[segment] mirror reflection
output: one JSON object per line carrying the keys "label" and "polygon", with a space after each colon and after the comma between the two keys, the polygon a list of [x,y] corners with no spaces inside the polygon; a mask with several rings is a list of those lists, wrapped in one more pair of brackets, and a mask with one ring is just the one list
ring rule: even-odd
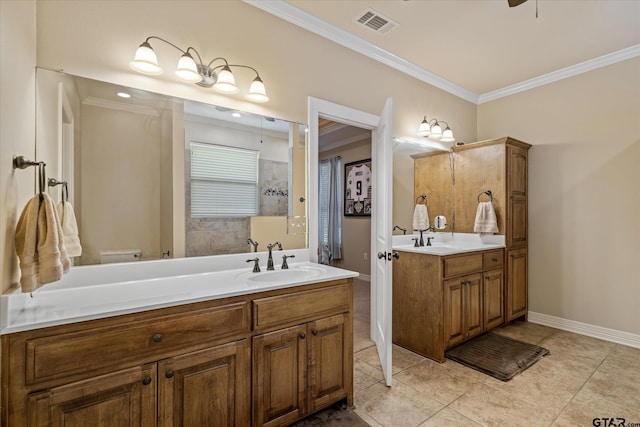
{"label": "mirror reflection", "polygon": [[[299,124],[225,108],[166,96],[42,69],[37,70],[37,103],[36,156],[46,161],[48,177],[69,183],[69,199],[75,211],[84,253],[73,261],[78,265],[166,258],[251,252],[255,246],[248,241],[258,242],[258,251],[264,251],[268,242],[280,241],[286,249],[306,248],[305,166],[306,127]],[[60,187],[50,187],[50,195],[56,200],[61,199]]]}

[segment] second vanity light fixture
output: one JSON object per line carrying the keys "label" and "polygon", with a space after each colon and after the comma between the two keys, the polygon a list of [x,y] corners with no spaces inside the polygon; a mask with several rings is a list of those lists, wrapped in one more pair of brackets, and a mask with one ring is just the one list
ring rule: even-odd
{"label": "second vanity light fixture", "polygon": [[[138,47],[133,61],[129,64],[132,69],[138,72],[149,75],[162,75],[162,69],[159,65],[155,52],[149,43],[151,39],[159,40],[182,52],[175,74],[181,80],[204,87],[211,88],[223,93],[230,94],[240,91],[236,85],[234,76],[231,71],[232,67],[251,69],[256,75],[250,86],[247,98],[252,101],[259,102],[265,102],[269,101],[264,84],[256,69],[247,65],[231,64],[223,57],[216,57],[207,64],[203,62],[201,57],[195,48],[189,47],[185,50],[166,40],[156,36],[150,36]],[[196,62],[192,53],[197,57]],[[220,64],[214,65],[217,60]]]}
{"label": "second vanity light fixture", "polygon": [[[443,121],[439,121],[435,118],[427,120],[425,114],[424,118],[419,127],[417,134],[421,136],[426,137],[443,142],[454,142],[455,140],[453,133],[449,126],[447,122]],[[441,124],[441,123],[447,126],[443,130]]]}

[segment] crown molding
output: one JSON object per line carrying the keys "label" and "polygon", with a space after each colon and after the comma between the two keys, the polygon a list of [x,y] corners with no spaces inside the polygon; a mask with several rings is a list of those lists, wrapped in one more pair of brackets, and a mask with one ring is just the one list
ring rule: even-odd
{"label": "crown molding", "polygon": [[309,31],[415,78],[474,104],[482,104],[587,72],[640,56],[640,45],[636,45],[527,80],[499,89],[482,94],[477,94],[442,77],[349,33],[294,6],[283,0],[262,1],[258,0],[242,0],[247,4],[251,5]]}
{"label": "crown molding", "polygon": [[481,104],[518,93],[574,76],[600,68],[640,56],[640,45],[636,45],[586,61],[521,82],[480,95],[479,99],[477,103]]}
{"label": "crown molding", "polygon": [[479,95],[464,88],[440,76],[414,64],[371,43],[353,35],[290,4],[283,0],[262,1],[258,0],[243,0],[244,2],[336,43],[379,62],[472,103],[477,104]]}
{"label": "crown molding", "polygon": [[140,114],[155,117],[159,117],[160,113],[155,109],[138,105],[130,104],[89,96],[82,101],[82,105],[86,105],[115,110],[128,112]]}

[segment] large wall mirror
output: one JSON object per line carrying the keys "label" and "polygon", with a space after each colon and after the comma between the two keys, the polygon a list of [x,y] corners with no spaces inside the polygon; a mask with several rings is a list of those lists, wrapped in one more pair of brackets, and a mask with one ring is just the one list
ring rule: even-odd
{"label": "large wall mirror", "polygon": [[[162,95],[42,69],[37,69],[36,156],[47,163],[47,176],[69,184],[69,200],[75,210],[83,252],[74,262],[79,266],[103,262],[105,252],[140,253],[141,260],[250,252],[254,250],[248,239],[258,242],[258,251],[266,250],[266,244],[280,241],[286,249],[306,248],[306,126],[278,119]],[[61,185],[47,189],[56,202],[62,198]]]}

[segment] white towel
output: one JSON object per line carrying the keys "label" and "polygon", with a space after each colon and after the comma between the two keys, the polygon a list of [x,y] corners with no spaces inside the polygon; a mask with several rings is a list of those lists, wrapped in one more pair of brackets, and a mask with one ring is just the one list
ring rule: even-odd
{"label": "white towel", "polygon": [[53,202],[49,196],[43,193],[35,195],[26,205],[19,219],[15,235],[16,251],[20,261],[21,275],[20,283],[23,292],[31,292],[45,284],[61,279],[63,273],[68,271],[71,264],[64,245],[61,225]]}
{"label": "white towel", "polygon": [[487,202],[480,202],[478,205],[475,221],[474,228],[474,232],[481,233],[497,233],[498,231],[497,218],[491,201]]}
{"label": "white towel", "polygon": [[413,230],[426,230],[429,226],[429,218],[427,209],[426,204],[416,204],[414,211],[413,218]]}
{"label": "white towel", "polygon": [[75,214],[72,205],[68,202],[62,201],[57,204],[57,212],[60,219],[62,229],[64,245],[67,251],[69,257],[74,257],[81,256],[82,252],[82,247],[80,242]]}

